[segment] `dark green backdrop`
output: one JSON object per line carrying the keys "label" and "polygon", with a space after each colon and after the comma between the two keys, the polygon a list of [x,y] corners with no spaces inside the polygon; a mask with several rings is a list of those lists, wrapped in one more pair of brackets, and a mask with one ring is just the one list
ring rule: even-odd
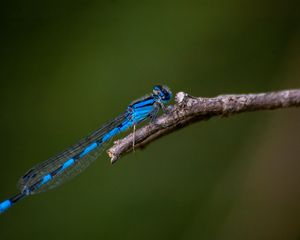
{"label": "dark green backdrop", "polygon": [[[173,92],[185,91],[196,96],[214,96],[220,94],[257,92],[300,87],[300,32],[299,1],[243,0],[217,1],[50,1],[12,1],[1,4],[0,124],[1,141],[0,148],[0,198],[4,200],[18,191],[15,186],[19,177],[29,168],[62,150],[122,112],[131,101],[151,91],[153,85],[160,83],[169,85]],[[230,118],[212,120],[194,125],[163,138],[152,144],[146,149],[125,157],[112,167],[105,153],[89,168],[79,176],[56,190],[28,198],[0,216],[0,240],[17,239],[157,239],[300,239],[300,138],[300,113],[298,108],[273,112],[248,113]]]}

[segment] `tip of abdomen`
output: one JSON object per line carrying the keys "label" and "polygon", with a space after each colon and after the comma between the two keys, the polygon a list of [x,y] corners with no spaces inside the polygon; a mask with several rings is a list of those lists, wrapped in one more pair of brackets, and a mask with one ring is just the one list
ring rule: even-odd
{"label": "tip of abdomen", "polygon": [[16,203],[28,195],[24,194],[26,193],[18,193],[18,194],[2,202],[0,202],[0,214],[4,212]]}
{"label": "tip of abdomen", "polygon": [[6,200],[0,203],[0,213],[3,213],[4,212],[12,206],[12,202],[10,200]]}

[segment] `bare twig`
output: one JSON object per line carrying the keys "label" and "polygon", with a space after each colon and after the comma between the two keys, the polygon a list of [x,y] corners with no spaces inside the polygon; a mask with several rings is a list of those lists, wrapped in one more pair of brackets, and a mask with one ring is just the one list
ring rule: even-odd
{"label": "bare twig", "polygon": [[[254,94],[245,94],[223,95],[212,98],[193,97],[183,92],[176,93],[176,104],[171,107],[171,113],[162,115],[158,118],[155,124],[151,123],[139,129],[135,133],[135,149],[143,148],[153,141],[165,135],[175,131],[188,125],[195,122],[206,120],[214,116],[229,116],[233,114],[251,111],[265,110],[300,106],[300,88],[291,90]],[[112,164],[122,156],[132,151],[133,134],[131,133],[123,139],[116,141],[112,147],[107,151],[111,159]]]}

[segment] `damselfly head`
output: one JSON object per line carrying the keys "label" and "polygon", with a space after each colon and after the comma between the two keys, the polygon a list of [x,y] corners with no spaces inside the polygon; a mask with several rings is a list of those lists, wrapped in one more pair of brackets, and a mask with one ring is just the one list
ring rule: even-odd
{"label": "damselfly head", "polygon": [[168,102],[172,97],[172,93],[170,89],[167,86],[163,85],[158,85],[154,86],[153,90],[153,94],[157,97],[164,102]]}

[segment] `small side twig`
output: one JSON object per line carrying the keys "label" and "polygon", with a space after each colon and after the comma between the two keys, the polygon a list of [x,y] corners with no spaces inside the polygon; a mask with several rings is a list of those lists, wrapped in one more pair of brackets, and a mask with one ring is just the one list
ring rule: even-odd
{"label": "small side twig", "polygon": [[[292,90],[288,90],[273,92],[254,94],[242,94],[222,95],[212,98],[193,97],[183,92],[177,93],[175,98],[176,104],[171,107],[172,111],[159,117],[155,123],[149,124],[135,131],[135,149],[143,148],[152,142],[161,137],[195,122],[206,120],[214,116],[230,116],[230,115],[244,112],[264,110],[292,107],[300,107],[300,89],[294,89]],[[115,141],[113,146],[107,151],[111,159],[112,163],[116,162],[120,157],[132,151],[133,134],[132,133],[122,139]]]}

